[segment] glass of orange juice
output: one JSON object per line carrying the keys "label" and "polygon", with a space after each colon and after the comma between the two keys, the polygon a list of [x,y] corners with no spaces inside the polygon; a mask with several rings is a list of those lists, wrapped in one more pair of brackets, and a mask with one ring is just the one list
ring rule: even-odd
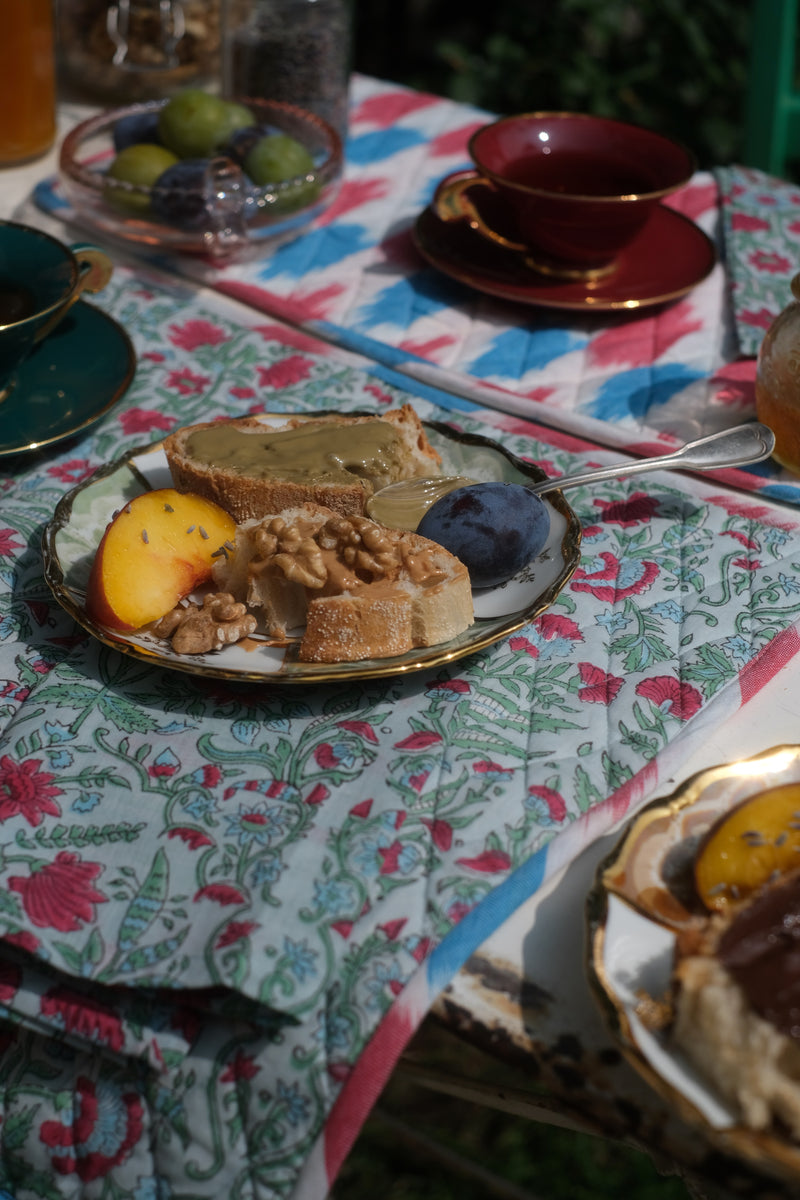
{"label": "glass of orange juice", "polygon": [[33,159],[46,152],[53,143],[56,133],[54,30],[52,0],[2,0],[2,38],[0,42],[0,166],[7,166]]}

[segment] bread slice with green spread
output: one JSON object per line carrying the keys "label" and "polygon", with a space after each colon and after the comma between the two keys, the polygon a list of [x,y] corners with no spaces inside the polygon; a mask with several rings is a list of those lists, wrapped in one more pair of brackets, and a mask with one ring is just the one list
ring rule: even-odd
{"label": "bread slice with green spread", "polygon": [[364,514],[367,499],[377,490],[399,480],[439,474],[442,459],[431,444],[416,411],[409,404],[372,416],[321,415],[310,418],[295,416],[276,427],[254,417],[222,420],[181,427],[166,438],[164,448],[175,488],[213,500],[241,522],[290,509],[307,502],[323,505],[344,515]]}

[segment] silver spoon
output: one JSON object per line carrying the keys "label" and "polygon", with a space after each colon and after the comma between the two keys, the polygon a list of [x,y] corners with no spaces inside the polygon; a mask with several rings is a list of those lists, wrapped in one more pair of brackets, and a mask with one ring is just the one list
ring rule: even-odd
{"label": "silver spoon", "polygon": [[[752,464],[769,457],[774,448],[775,437],[771,429],[762,423],[754,422],[715,433],[693,441],[668,454],[614,464],[567,476],[523,484],[530,491],[537,495],[590,483],[660,470],[683,469],[702,471]],[[441,476],[402,480],[381,489],[367,502],[367,514],[385,524],[400,528],[415,529],[427,509],[448,492],[477,481],[463,476]]]}

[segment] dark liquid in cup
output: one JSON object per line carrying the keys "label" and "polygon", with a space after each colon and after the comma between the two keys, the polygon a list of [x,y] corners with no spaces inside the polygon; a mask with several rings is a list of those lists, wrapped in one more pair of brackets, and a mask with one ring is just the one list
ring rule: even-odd
{"label": "dark liquid in cup", "polygon": [[562,194],[597,196],[616,196],[650,192],[657,189],[657,184],[644,172],[626,163],[617,163],[604,157],[566,151],[547,155],[533,155],[509,164],[503,173],[505,179],[520,184]]}
{"label": "dark liquid in cup", "polygon": [[33,314],[37,309],[36,301],[33,293],[23,285],[0,278],[0,326],[7,325],[25,319]]}

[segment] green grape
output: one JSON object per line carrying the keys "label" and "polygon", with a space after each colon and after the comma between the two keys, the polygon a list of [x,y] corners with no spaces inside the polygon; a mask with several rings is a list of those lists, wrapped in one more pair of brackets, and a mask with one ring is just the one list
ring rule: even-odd
{"label": "green grape", "polygon": [[[140,143],[126,147],[117,154],[107,172],[107,179],[127,182],[142,188],[150,188],[164,171],[178,161],[177,157],[170,149],[151,143]],[[105,186],[105,197],[111,203],[120,208],[133,211],[147,211],[150,206],[150,195],[126,192],[109,184]]]}
{"label": "green grape", "polygon": [[247,154],[244,165],[245,172],[256,185],[261,187],[293,179],[305,175],[314,170],[314,162],[307,150],[299,142],[285,134],[269,134],[260,139]]}
{"label": "green grape", "polygon": [[253,123],[253,117],[248,109],[191,87],[172,97],[160,112],[158,124],[159,135],[164,144],[181,158],[197,158],[210,157],[235,128]]}

